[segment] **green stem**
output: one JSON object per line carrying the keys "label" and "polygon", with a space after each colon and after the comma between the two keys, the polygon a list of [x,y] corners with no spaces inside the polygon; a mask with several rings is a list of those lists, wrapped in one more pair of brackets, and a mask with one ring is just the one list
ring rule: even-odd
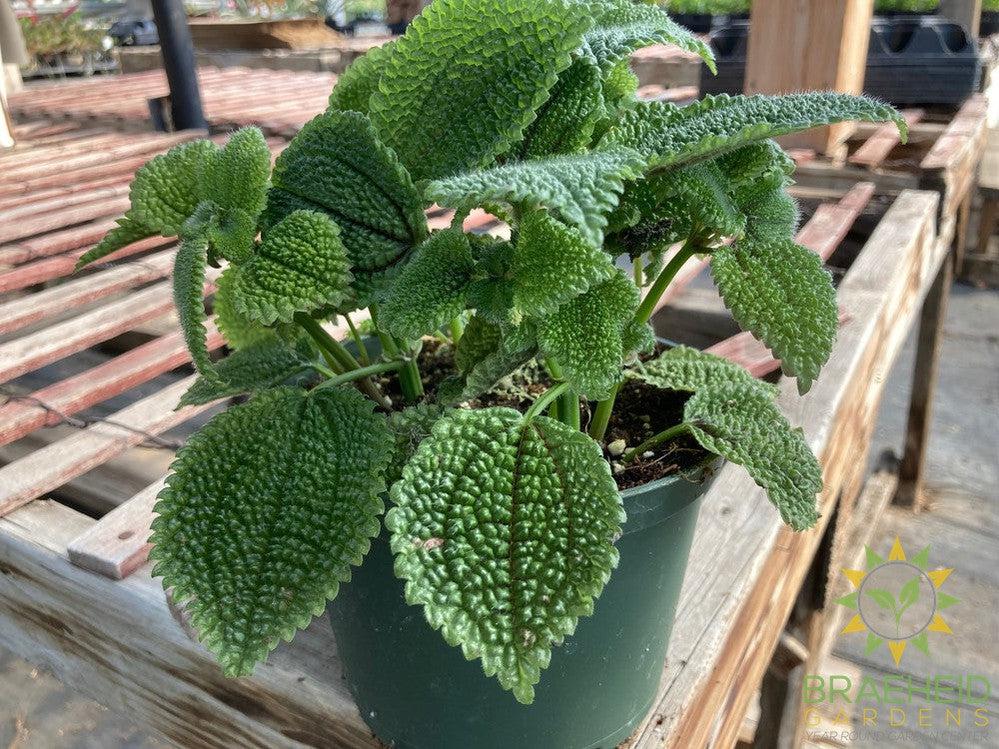
{"label": "green stem", "polygon": [[627,463],[631,462],[637,457],[650,448],[685,433],[689,432],[690,428],[689,424],[685,423],[681,423],[667,429],[649,438],[633,449],[624,454],[622,458],[622,462]]}
{"label": "green stem", "polygon": [[406,363],[402,360],[392,360],[373,364],[335,376],[317,386],[320,387],[331,387],[340,385],[346,383],[361,380],[370,376],[401,369]]}
{"label": "green stem", "polygon": [[343,314],[346,321],[352,337],[358,350],[358,354],[361,364],[366,366],[371,364],[370,358],[362,337],[348,314]]}
{"label": "green stem", "polygon": [[[320,323],[306,314],[300,312],[295,314],[294,319],[316,342],[327,356],[327,361],[335,362],[346,374],[361,369],[360,365],[343,345],[334,339],[322,327]],[[391,403],[368,376],[362,375],[357,379],[358,387],[381,407],[386,410],[391,409]]]}
{"label": "green stem", "polygon": [[[423,387],[417,363],[414,355],[399,372],[399,378],[400,388],[406,401],[412,403],[418,400],[423,394]],[[400,356],[400,348],[394,337],[382,331],[379,325],[379,311],[377,305],[371,305],[369,309],[373,325],[382,344],[383,351],[387,356],[392,358]]]}
{"label": "green stem", "polygon": [[[578,430],[580,426],[579,394],[571,390],[566,390],[554,404],[550,415],[569,426]],[[545,365],[552,379],[559,382],[564,382],[564,376],[559,364],[550,358],[545,360]]]}
{"label": "green stem", "polygon": [[659,300],[681,267],[695,254],[699,245],[692,237],[682,247],[658,275],[640,305],[635,316],[635,323],[639,325],[647,323],[655,310]]}
{"label": "green stem", "polygon": [[550,388],[538,398],[534,402],[525,414],[524,418],[529,421],[531,420],[547,407],[553,401],[569,389],[568,383],[563,382],[551,388]]}
{"label": "green stem", "polygon": [[632,259],[633,269],[633,276],[635,285],[640,289],[644,286],[644,274],[640,256]]}
{"label": "green stem", "polygon": [[589,426],[589,433],[592,438],[599,442],[604,439],[609,422],[614,406],[616,397],[622,383],[618,383],[613,389],[610,396],[606,399],[598,402],[592,419]]}

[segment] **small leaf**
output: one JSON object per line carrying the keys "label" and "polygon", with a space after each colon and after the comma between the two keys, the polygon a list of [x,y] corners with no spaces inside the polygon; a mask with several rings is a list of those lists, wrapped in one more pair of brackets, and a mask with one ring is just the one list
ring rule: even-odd
{"label": "small leaf", "polygon": [[218,399],[274,387],[283,383],[296,374],[307,371],[312,363],[312,356],[307,344],[294,346],[277,339],[253,345],[233,353],[216,365],[217,379],[199,377],[182,397],[178,407],[209,403]]}
{"label": "small leaf", "polygon": [[864,590],[864,594],[873,600],[881,609],[892,611],[895,609],[895,599],[891,592],[885,589],[872,588]]}
{"label": "small leaf", "polygon": [[384,330],[404,339],[415,339],[439,329],[464,310],[466,291],[474,269],[468,238],[456,228],[434,233],[416,252],[395,281],[390,297],[383,306],[381,323]]}
{"label": "small leaf", "polygon": [[917,575],[905,583],[900,590],[898,598],[901,610],[903,611],[918,601],[920,592],[920,588],[921,576]]}
{"label": "small leaf", "polygon": [[[534,323],[526,321],[518,326],[496,326],[497,336],[492,347],[488,347],[489,330],[482,329],[481,339],[473,352],[469,350],[469,344],[461,345],[469,333],[470,324],[461,338],[457,360],[462,362],[462,380],[459,387],[453,392],[443,391],[438,398],[444,403],[456,403],[473,399],[491,390],[498,382],[529,362],[538,352],[537,338]],[[472,320],[482,319],[477,314]]]}
{"label": "small leaf", "polygon": [[215,322],[227,344],[235,350],[240,350],[259,343],[277,341],[277,335],[274,330],[247,318],[236,309],[237,305],[234,296],[240,270],[238,266],[228,266],[217,281],[214,303]]}
{"label": "small leaf", "polygon": [[529,316],[541,316],[552,312],[561,304],[586,291],[595,284],[607,280],[614,272],[614,267],[607,253],[588,244],[577,231],[555,220],[546,211],[533,211],[525,216],[520,224],[517,240],[515,244],[511,272],[513,284],[513,304],[522,313]]}
{"label": "small leaf", "polygon": [[75,265],[76,271],[91,263],[101,259],[137,241],[156,235],[156,231],[147,228],[137,223],[127,215],[116,220],[117,225],[113,228],[101,239],[99,243],[82,255]]}
{"label": "small leaf", "polygon": [[639,364],[628,372],[629,376],[661,389],[690,392],[731,384],[758,390],[772,399],[777,396],[777,387],[755,378],[743,367],[724,359],[687,346],[679,345],[665,352],[655,359]]}
{"label": "small leaf", "polygon": [[622,145],[635,149],[648,158],[651,166],[673,166],[722,154],[765,139],[843,121],[894,122],[904,137],[907,131],[906,123],[894,108],[865,97],[825,92],[810,92],[773,96],[708,96],[683,109],[669,102],[643,102],[624,115],[602,140],[604,146]]}
{"label": "small leaf", "polygon": [[792,429],[773,402],[771,394],[742,384],[724,383],[699,390],[685,404],[685,420],[694,436],[705,449],[744,467],[757,484],[765,489],[771,502],[776,506],[783,520],[795,530],[805,530],[817,523],[816,495],[823,488],[821,468],[798,429]]}
{"label": "small leaf", "polygon": [[184,339],[196,369],[208,381],[219,382],[219,377],[210,358],[207,343],[207,332],[205,326],[204,286],[206,275],[208,240],[203,234],[182,238],[175,260],[173,279],[173,296]]}
{"label": "small leaf", "polygon": [[438,404],[418,404],[390,414],[388,424],[394,438],[394,449],[387,473],[387,484],[391,486],[402,477],[403,468],[413,455],[419,446],[431,433],[434,424],[448,413],[448,409]]}
{"label": "small leaf", "polygon": [[178,604],[187,600],[192,623],[204,645],[217,656],[227,676],[247,675],[283,639],[287,640],[321,613],[369,549],[370,539],[378,534],[383,476],[393,443],[384,418],[373,413],[374,404],[352,388],[319,388],[308,393],[296,387],[263,391],[248,402],[217,415],[180,450],[155,508],[151,556],[157,563],[152,574],[162,577]]}
{"label": "small leaf", "polygon": [[426,8],[395,44],[370,103],[371,119],[382,141],[397,153],[400,159],[416,180],[437,178],[484,167],[518,140],[571,58],[591,23],[586,5],[572,0],[505,0],[498,5],[494,0],[439,0]]}
{"label": "small leaf", "polygon": [[350,111],[324,113],[306,124],[276,161],[266,210],[262,219],[266,234],[280,219],[299,208],[327,213],[338,224],[357,284],[371,283],[373,278],[400,265],[411,249],[425,239],[427,230],[421,197],[393,152],[380,143],[365,115]]}
{"label": "small leaf", "polygon": [[378,84],[394,46],[394,42],[388,42],[378,47],[374,47],[351,63],[337,81],[329,98],[329,111],[353,111],[365,114],[369,112],[370,98],[378,88]]}
{"label": "small leaf", "polygon": [[522,703],[531,703],[542,670],[550,661],[551,649],[574,631],[579,617],[589,615],[619,556],[612,542],[624,519],[619,493],[598,445],[583,433],[543,416],[528,422],[513,409],[457,410],[434,426],[432,436],[424,440],[392,489],[393,507],[386,516],[386,526],[391,532],[396,574],[405,580],[407,602],[422,605],[429,624],[440,631],[449,644],[461,647],[466,659],[481,658],[483,669]]}
{"label": "small leaf", "polygon": [[178,235],[184,223],[194,211],[201,199],[198,188],[198,176],[204,164],[219,148],[209,140],[199,140],[174,147],[165,154],[155,157],[137,171],[130,188],[131,207],[127,214],[128,218],[137,224],[164,236]]}
{"label": "small leaf", "polygon": [[502,336],[502,332],[500,326],[491,322],[476,314],[471,317],[455,349],[455,364],[460,372],[467,373],[477,364],[499,347]]}
{"label": "small leaf", "polygon": [[627,324],[631,322],[639,303],[639,291],[631,281],[618,271],[607,281],[564,304],[539,324],[538,341],[542,353],[556,361],[573,390],[591,399],[601,400],[607,398],[620,379],[625,352],[622,335]]}
{"label": "small leaf", "polygon": [[308,312],[328,306],[334,307],[347,297],[351,277],[348,263],[337,225],[324,214],[311,211],[295,211],[270,230],[252,258],[241,266],[234,287],[234,298],[238,312],[251,320],[269,325],[277,321],[290,322],[296,312]]}
{"label": "small leaf", "polygon": [[734,189],[733,194],[734,203],[745,216],[746,227],[745,232],[746,238],[755,242],[766,243],[776,243],[792,241],[798,226],[800,215],[797,202],[788,192],[786,178],[780,174],[771,173]]}
{"label": "small leaf", "polygon": [[578,229],[594,247],[601,247],[607,213],[616,206],[626,180],[640,177],[643,160],[631,149],[614,149],[575,155],[554,156],[533,161],[511,163],[483,171],[467,173],[430,183],[425,192],[428,198],[446,206],[480,205],[491,202],[503,202],[516,205],[547,208]]}
{"label": "small leaf", "polygon": [[713,73],[715,69],[714,57],[709,47],[698,37],[672,20],[663,9],[650,4],[635,3],[630,0],[598,0],[593,5],[596,12],[595,26],[584,36],[585,49],[598,63],[605,72],[640,48],[656,44],[672,45],[701,57]]}
{"label": "small leaf", "polygon": [[772,350],[787,374],[798,377],[798,389],[802,394],[808,391],[830,354],[836,333],[838,316],[835,293],[830,276],[815,253],[790,241],[760,243],[748,239],[717,250],[711,255],[711,271],[723,300],[741,327],[749,331]]}
{"label": "small leaf", "polygon": [[717,159],[717,163],[724,173],[728,182],[734,187],[740,187],[773,175],[790,177],[795,170],[795,163],[774,140],[764,140],[727,152]]}
{"label": "small leaf", "polygon": [[271,161],[270,150],[261,130],[256,127],[245,127],[232,134],[223,148],[209,151],[199,169],[199,186],[201,198],[210,201],[217,206],[227,209],[238,209],[247,213],[255,221],[264,206]]}
{"label": "small leaf", "polygon": [[596,124],[604,114],[603,86],[599,67],[588,58],[577,58],[560,76],[547,101],[538,111],[537,119],[528,127],[521,142],[515,150],[521,160],[535,159],[556,154],[567,154],[583,151],[589,146]]}

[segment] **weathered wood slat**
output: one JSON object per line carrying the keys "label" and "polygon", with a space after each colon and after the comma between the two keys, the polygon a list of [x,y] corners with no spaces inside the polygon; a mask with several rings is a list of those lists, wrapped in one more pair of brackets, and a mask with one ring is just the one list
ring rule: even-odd
{"label": "weathered wood slat", "polygon": [[[900,142],[901,135],[895,123],[888,123],[880,126],[847,160],[852,164],[869,168],[874,168],[880,165]],[[903,117],[910,129],[925,116],[925,109],[907,109],[902,112]]]}
{"label": "weathered wood slat", "polygon": [[70,437],[60,440],[0,468],[0,516],[57,488],[72,478],[86,472],[145,440],[149,434],[158,434],[182,423],[211,406],[193,406],[175,410],[180,397],[197,378],[191,375],[111,415],[106,421],[92,425]]}
{"label": "weathered wood slat", "polygon": [[[71,416],[83,410],[126,391],[190,361],[190,355],[179,331],[174,331],[139,346],[104,363],[35,391],[25,398],[13,399],[0,406],[0,445],[7,444],[41,427],[52,426],[62,421],[62,415]],[[213,322],[207,322],[207,346],[211,352],[222,346],[224,342]]]}

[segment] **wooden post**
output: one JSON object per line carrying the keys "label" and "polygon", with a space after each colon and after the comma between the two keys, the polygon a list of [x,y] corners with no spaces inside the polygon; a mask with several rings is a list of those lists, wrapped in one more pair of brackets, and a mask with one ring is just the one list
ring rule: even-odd
{"label": "wooden post", "polygon": [[923,303],[918,332],[917,347],[903,457],[899,469],[899,480],[895,502],[919,513],[923,504],[923,477],[926,452],[932,417],[932,406],[935,389],[942,334],[952,280],[953,258],[949,256],[945,258],[936,278]]}
{"label": "wooden post", "polygon": [[[811,90],[827,90],[858,94],[863,87],[874,0],[753,0],[745,81],[745,93],[780,93]],[[855,127],[851,122],[782,138],[784,146],[810,148],[837,158],[845,154],[844,142]]]}
{"label": "wooden post", "polygon": [[963,26],[973,38],[978,38],[982,8],[982,0],[940,0],[939,14],[943,17],[956,22]]}

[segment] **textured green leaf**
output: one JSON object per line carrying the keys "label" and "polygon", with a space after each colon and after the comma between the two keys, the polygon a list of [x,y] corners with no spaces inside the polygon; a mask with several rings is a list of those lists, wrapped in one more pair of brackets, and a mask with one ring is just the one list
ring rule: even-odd
{"label": "textured green leaf", "polygon": [[614,267],[607,253],[587,243],[577,231],[555,220],[546,211],[533,211],[524,217],[520,225],[515,247],[511,272],[514,289],[513,303],[519,311],[528,316],[541,316],[552,312],[561,304],[586,291],[595,284],[607,280],[614,272]]}
{"label": "textured green leaf", "polygon": [[834,290],[830,276],[815,253],[790,241],[762,244],[747,239],[715,251],[711,257],[711,271],[722,298],[740,326],[749,331],[771,349],[787,374],[797,377],[799,392],[807,392],[830,355],[837,328],[838,316]]}
{"label": "textured green leaf", "polygon": [[209,140],[199,140],[175,146],[165,154],[155,157],[137,171],[130,188],[131,207],[126,216],[132,221],[163,236],[178,235],[186,219],[194,212],[201,199],[198,188],[198,176],[204,162],[219,149]]}
{"label": "textured green leaf", "polygon": [[437,399],[444,403],[457,403],[473,399],[491,390],[498,382],[529,362],[537,354],[537,341],[535,325],[528,320],[517,326],[500,326],[487,321],[477,313],[471,318],[459,343],[455,358],[461,375],[447,386],[439,389]]}
{"label": "textured green leaf", "polygon": [[770,173],[733,190],[733,201],[745,217],[746,222],[745,237],[753,241],[767,243],[791,241],[797,229],[800,216],[797,201],[787,192],[786,179],[782,174]]}
{"label": "textured green leaf", "polygon": [[907,126],[896,109],[868,98],[827,92],[811,92],[774,96],[707,96],[692,105],[682,108],[668,102],[647,102],[626,113],[601,141],[604,146],[621,145],[634,148],[647,157],[653,166],[670,166],[719,155],[758,141],[819,126],[845,121],[893,121],[905,136]]}
{"label": "textured green leaf", "polygon": [[579,617],[589,615],[619,556],[612,542],[624,519],[620,496],[598,445],[585,434],[543,416],[529,422],[513,409],[457,410],[436,424],[431,437],[423,441],[392,491],[394,506],[385,517],[396,559],[395,573],[406,581],[406,600],[423,606],[428,621],[452,645],[461,647],[466,658],[480,658],[486,675],[493,676],[522,703],[530,703],[541,672],[549,664],[552,648],[574,631]]}
{"label": "textured green leaf", "polygon": [[394,438],[394,449],[387,473],[387,483],[389,487],[401,478],[403,469],[423,440],[431,434],[433,425],[447,413],[448,409],[436,404],[420,404],[408,407],[401,411],[394,411],[389,416],[388,423]]}
{"label": "textured green leaf", "polygon": [[307,393],[299,388],[280,388],[262,392],[248,402],[218,415],[179,452],[155,509],[151,557],[157,561],[153,574],[161,577],[179,603],[187,600],[192,622],[202,642],[217,656],[227,676],[247,675],[283,639],[288,640],[322,611],[350,576],[350,566],[359,564],[379,530],[383,476],[393,446],[385,418],[373,413],[374,404],[352,388],[320,388]]}
{"label": "textured green leaf", "polygon": [[466,291],[474,269],[468,238],[458,229],[448,229],[434,233],[416,252],[395,281],[391,295],[382,308],[381,324],[384,330],[404,339],[415,339],[441,328],[464,310]]}
{"label": "textured green leaf", "polygon": [[379,81],[394,46],[394,42],[387,42],[381,46],[373,48],[355,60],[338,79],[329,98],[329,110],[338,111],[353,111],[365,114],[369,113],[369,104],[372,94],[377,90]]}
{"label": "textured green leaf", "polygon": [[87,265],[103,258],[139,240],[156,235],[158,232],[140,225],[126,215],[116,220],[117,225],[113,228],[101,239],[99,243],[82,255],[76,264],[75,269],[78,270]]}
{"label": "textured green leaf", "polygon": [[758,389],[772,398],[776,397],[777,387],[755,378],[743,367],[717,356],[686,346],[681,345],[670,349],[655,359],[639,364],[627,374],[659,389],[693,392],[726,384],[734,384],[750,389]]}
{"label": "textured green leaf", "polygon": [[217,382],[219,377],[210,358],[207,343],[207,332],[205,327],[204,286],[206,275],[208,240],[204,235],[196,235],[182,238],[175,260],[173,279],[173,296],[182,332],[193,363],[202,377],[209,381]]}
{"label": "textured green leaf", "polygon": [[644,162],[633,150],[617,148],[583,154],[555,156],[537,160],[507,164],[482,171],[468,173],[432,182],[425,191],[428,198],[446,206],[477,205],[494,201],[529,207],[545,207],[579,229],[586,240],[596,247],[601,247],[607,213],[616,206],[626,180],[639,178]]}
{"label": "textured green leaf", "polygon": [[473,315],[469,320],[455,349],[455,365],[461,373],[468,373],[473,367],[498,348],[502,337],[501,327],[489,321],[478,315]]}
{"label": "textured green leaf", "polygon": [[594,26],[584,37],[586,51],[593,56],[600,66],[606,71],[638,49],[655,44],[669,44],[700,56],[714,73],[715,67],[713,55],[708,45],[690,31],[673,21],[664,10],[652,4],[637,4],[631,0],[596,0],[592,4],[596,20]]}
{"label": "textured green leaf", "polygon": [[625,327],[622,332],[622,345],[625,359],[640,353],[649,353],[654,350],[657,342],[655,332],[650,324],[631,321]]}
{"label": "textured green leaf", "polygon": [[629,59],[620,60],[605,76],[603,83],[603,90],[605,105],[610,112],[629,108],[635,104],[639,80],[631,68]]}
{"label": "textured green leaf", "polygon": [[416,180],[432,179],[484,167],[518,140],[555,83],[559,73],[569,65],[571,53],[578,48],[591,22],[585,5],[569,0],[436,0],[415,19],[389,55],[379,85],[370,102],[371,119],[382,141],[392,148]]}
{"label": "textured green leaf", "polygon": [[236,266],[229,266],[221,275],[217,282],[214,303],[215,322],[225,341],[232,349],[239,350],[263,342],[275,341],[278,337],[274,330],[247,318],[238,311],[234,295],[240,269]]}
{"label": "textured green leaf", "polygon": [[241,267],[235,283],[234,296],[237,311],[248,319],[268,325],[277,321],[290,322],[296,312],[308,312],[325,307],[335,307],[347,297],[351,279],[348,262],[337,225],[324,214],[311,211],[297,211],[290,214],[270,230],[252,258]]}
{"label": "textured green leaf", "polygon": [[792,429],[773,401],[772,395],[758,388],[736,383],[721,383],[698,391],[685,403],[685,419],[696,439],[708,450],[744,467],[757,484],[765,489],[771,502],[776,506],[783,520],[796,530],[805,530],[817,523],[816,496],[822,488],[821,468],[798,429]]}
{"label": "textured green leaf", "polygon": [[271,162],[270,150],[261,130],[256,127],[246,127],[237,131],[230,136],[224,148],[213,150],[206,154],[199,171],[199,187],[201,197],[224,209],[238,209],[247,213],[255,220],[264,207]]}
{"label": "textured green leaf", "polygon": [[576,153],[585,150],[590,144],[596,124],[605,115],[601,70],[590,58],[577,58],[559,77],[558,81],[551,91],[549,99],[538,111],[537,119],[527,128],[523,139],[515,151],[521,159],[533,159],[556,154]]}
{"label": "textured green leaf", "polygon": [[538,341],[542,353],[556,361],[573,390],[591,399],[599,400],[607,398],[620,379],[624,355],[622,332],[633,317],[639,303],[639,290],[629,279],[618,271],[607,281],[566,303],[539,324]]}
{"label": "textured green leaf", "polygon": [[294,209],[310,209],[326,213],[338,224],[356,279],[385,272],[401,262],[410,250],[426,237],[426,220],[422,210],[422,201],[408,174],[390,150],[379,143],[366,116],[350,111],[325,113],[309,121],[277,160],[263,222],[266,230]]}
{"label": "textured green leaf", "polygon": [[280,385],[295,375],[308,370],[314,361],[307,342],[296,346],[275,338],[234,352],[216,365],[217,378],[211,380],[200,376],[180,399],[179,406],[194,405],[208,403],[218,399],[261,390]]}
{"label": "textured green leaf", "polygon": [[730,184],[734,187],[742,186],[764,177],[775,175],[790,177],[795,169],[795,163],[774,140],[765,140],[727,152],[718,158],[717,162]]}

